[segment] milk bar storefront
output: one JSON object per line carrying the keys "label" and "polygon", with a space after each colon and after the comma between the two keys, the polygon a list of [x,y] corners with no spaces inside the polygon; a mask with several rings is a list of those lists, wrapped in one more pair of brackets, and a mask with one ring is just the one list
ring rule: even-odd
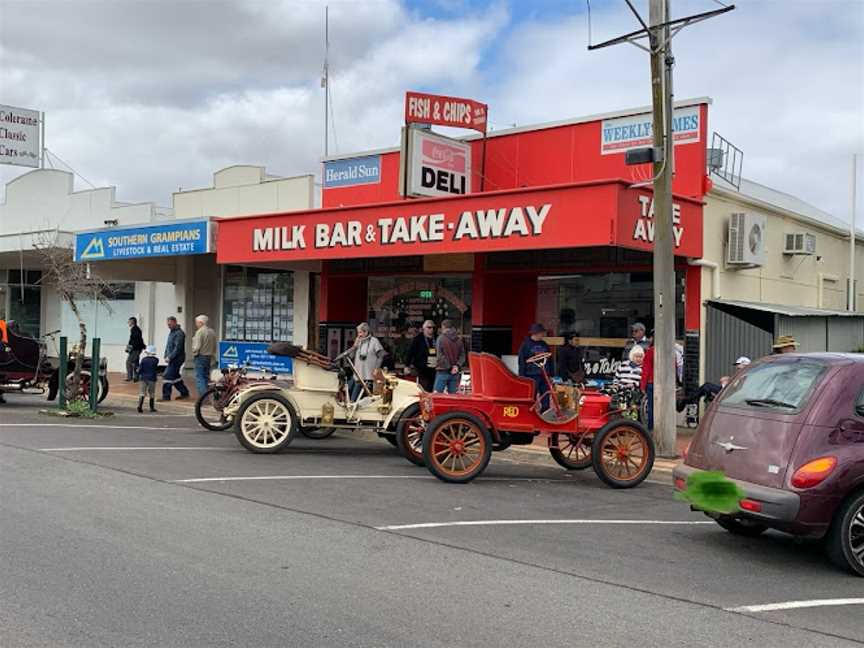
{"label": "milk bar storefront", "polygon": [[[602,153],[601,126],[617,119],[634,119],[630,113],[498,134],[487,139],[486,171],[482,184],[474,171],[469,194],[405,200],[399,196],[399,150],[385,151],[336,160],[341,167],[353,163],[376,166],[374,171],[333,173],[339,184],[329,187],[325,176],[324,209],[238,218],[220,223],[216,260],[222,264],[258,264],[309,261],[320,262],[318,350],[333,355],[350,344],[354,325],[366,320],[401,364],[409,343],[425,319],[454,321],[470,349],[506,356],[516,352],[532,321],[545,323],[553,344],[565,333],[576,332],[586,350],[587,374],[601,378],[614,372],[633,322],[653,323],[653,295],[651,251],[653,239],[653,205],[650,187],[638,186],[618,149],[613,153]],[[675,148],[679,164],[674,190],[678,339],[697,336],[687,347],[698,350],[700,301],[698,268],[687,264],[702,254],[702,198],[705,186],[704,122],[708,103],[687,107],[696,117],[696,134]],[[469,140],[476,161],[481,151]],[[364,180],[351,185],[351,177]]]}

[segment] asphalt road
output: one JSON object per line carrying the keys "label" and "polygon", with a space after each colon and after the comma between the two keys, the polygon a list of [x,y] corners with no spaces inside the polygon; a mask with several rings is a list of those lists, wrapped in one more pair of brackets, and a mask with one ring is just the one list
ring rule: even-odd
{"label": "asphalt road", "polygon": [[94,423],[36,415],[36,399],[18,396],[0,411],[0,646],[180,646],[448,646],[832,646],[864,645],[864,604],[741,613],[729,608],[804,600],[864,597],[864,581],[832,568],[816,543],[800,543],[773,532],[758,539],[735,538],[673,499],[668,474],[658,473],[635,491],[612,491],[588,472],[568,474],[550,462],[514,462],[512,450],[495,456],[483,477],[465,486],[445,484],[399,457],[387,443],[345,438],[295,441],[288,452],[273,456],[253,455],[242,449],[231,434],[202,431],[188,415],[138,415],[120,406],[117,415]]}

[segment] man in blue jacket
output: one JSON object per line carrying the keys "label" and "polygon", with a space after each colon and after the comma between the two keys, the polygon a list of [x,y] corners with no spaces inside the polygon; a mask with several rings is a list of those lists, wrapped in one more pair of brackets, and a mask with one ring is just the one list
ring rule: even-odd
{"label": "man in blue jacket", "polygon": [[189,391],[183,382],[181,370],[185,360],[185,333],[174,316],[169,316],[166,321],[170,331],[166,342],[165,357],[167,364],[163,377],[162,401],[171,401],[172,386],[176,388],[180,394],[176,400],[183,400],[189,398]]}
{"label": "man in blue jacket", "polygon": [[[541,411],[549,407],[548,385],[539,367],[527,362],[528,358],[540,353],[551,353],[550,347],[544,340],[546,330],[541,323],[535,323],[530,327],[528,336],[523,342],[519,350],[518,357],[519,375],[534,380],[536,387],[536,396],[542,396]],[[554,375],[551,358],[546,363],[546,370],[549,375]]]}

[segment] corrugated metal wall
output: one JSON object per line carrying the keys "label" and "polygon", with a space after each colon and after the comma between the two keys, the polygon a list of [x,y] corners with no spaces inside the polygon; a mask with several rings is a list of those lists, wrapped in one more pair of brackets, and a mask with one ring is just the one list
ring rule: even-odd
{"label": "corrugated metal wall", "polygon": [[754,359],[765,356],[771,352],[773,337],[771,333],[715,308],[709,304],[706,310],[706,356],[705,365],[707,382],[719,382],[720,377],[731,373],[736,359],[743,355]]}
{"label": "corrugated metal wall", "polygon": [[847,352],[854,351],[864,346],[864,318],[858,317],[798,317],[778,316],[778,335],[792,335],[799,343],[798,351],[805,352]]}
{"label": "corrugated metal wall", "polygon": [[864,346],[864,318],[828,317],[828,351],[844,352],[856,351]]}
{"label": "corrugated metal wall", "polygon": [[777,335],[792,335],[799,344],[797,351],[802,352],[823,352],[827,350],[827,332],[826,317],[791,317],[782,315],[777,317]]}

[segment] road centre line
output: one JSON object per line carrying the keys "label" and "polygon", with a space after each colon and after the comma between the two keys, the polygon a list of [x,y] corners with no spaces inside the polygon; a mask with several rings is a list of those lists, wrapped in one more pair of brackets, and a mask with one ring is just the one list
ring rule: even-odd
{"label": "road centre line", "polygon": [[219,451],[236,451],[236,448],[220,446],[121,446],[105,447],[93,446],[85,447],[80,447],[37,448],[41,452],[67,452],[90,451],[155,451],[172,450],[189,451],[196,450]]}
{"label": "road centre line", "polygon": [[145,430],[172,431],[187,431],[195,428],[165,427],[133,426],[109,425],[98,424],[96,425],[64,423],[0,423],[0,428],[27,427],[47,428],[50,427],[73,428],[100,429],[112,429]]}
{"label": "road centre line", "polygon": [[465,526],[493,526],[516,525],[573,525],[577,524],[588,525],[682,525],[686,526],[715,524],[711,521],[675,520],[639,520],[617,519],[529,519],[525,520],[482,520],[437,522],[397,525],[377,526],[375,530],[388,531],[433,528]]}
{"label": "road centre line", "polygon": [[[437,478],[431,475],[348,475],[281,475],[259,476],[215,477],[170,480],[171,483],[195,483],[218,482],[247,481],[288,480],[337,480],[341,479],[358,480],[399,480],[403,479],[414,480],[437,480]],[[483,477],[477,480],[483,482],[495,481],[510,482],[551,482],[574,483],[570,480],[565,479],[505,477]]]}
{"label": "road centre line", "polygon": [[724,608],[725,611],[742,613],[751,612],[766,612],[807,608],[836,606],[859,605],[864,605],[864,598],[842,598],[840,599],[820,599],[796,601],[791,601],[767,604],[738,606],[736,607]]}

